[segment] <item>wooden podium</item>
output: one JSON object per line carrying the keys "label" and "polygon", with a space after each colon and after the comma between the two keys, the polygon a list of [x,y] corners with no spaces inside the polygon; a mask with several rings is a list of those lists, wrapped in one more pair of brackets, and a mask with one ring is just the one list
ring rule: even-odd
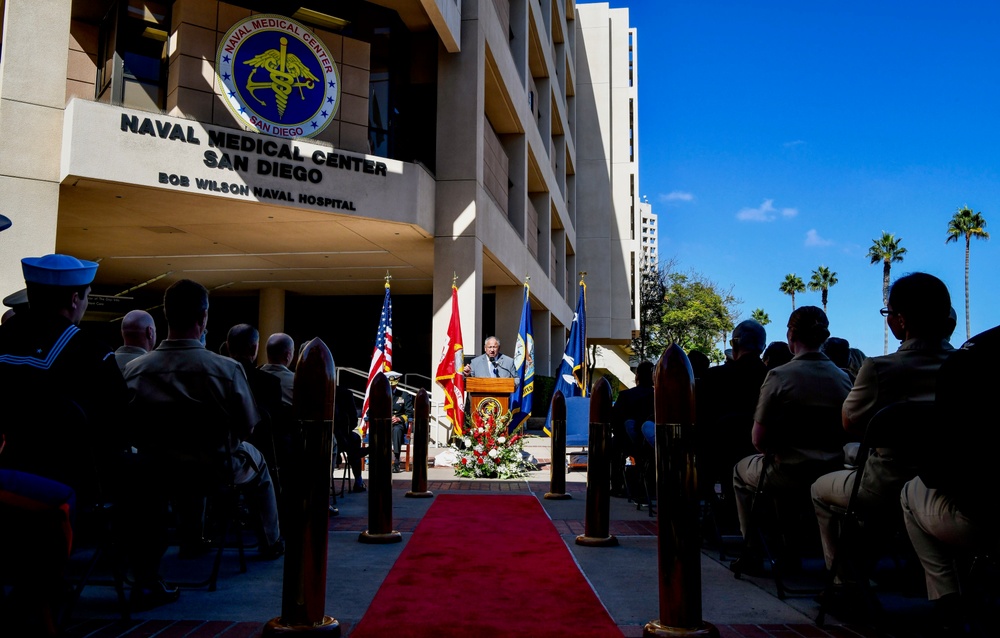
{"label": "wooden podium", "polygon": [[509,378],[466,377],[465,382],[465,388],[470,401],[471,411],[475,413],[483,401],[490,398],[496,399],[500,403],[501,409],[501,414],[506,414],[509,410],[509,400],[515,386],[515,379]]}

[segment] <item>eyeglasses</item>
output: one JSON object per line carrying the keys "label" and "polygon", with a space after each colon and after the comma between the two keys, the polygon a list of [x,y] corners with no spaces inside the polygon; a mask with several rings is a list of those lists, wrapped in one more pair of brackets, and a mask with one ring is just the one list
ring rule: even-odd
{"label": "eyeglasses", "polygon": [[899,314],[897,311],[894,311],[887,308],[881,308],[880,313],[883,317],[896,316]]}

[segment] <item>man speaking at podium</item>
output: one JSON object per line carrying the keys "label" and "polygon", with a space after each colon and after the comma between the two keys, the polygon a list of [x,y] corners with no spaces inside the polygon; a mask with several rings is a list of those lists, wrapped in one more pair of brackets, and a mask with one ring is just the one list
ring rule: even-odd
{"label": "man speaking at podium", "polygon": [[494,336],[489,336],[484,343],[484,354],[477,357],[464,367],[464,376],[488,378],[511,378],[515,377],[514,362],[512,358],[499,353],[500,341]]}

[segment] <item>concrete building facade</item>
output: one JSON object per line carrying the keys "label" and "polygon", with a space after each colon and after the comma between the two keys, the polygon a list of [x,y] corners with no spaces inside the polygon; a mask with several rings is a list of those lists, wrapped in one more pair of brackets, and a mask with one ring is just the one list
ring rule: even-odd
{"label": "concrete building facade", "polygon": [[[478,354],[485,337],[495,333],[510,353],[517,331],[524,281],[529,281],[538,374],[552,375],[559,364],[573,315],[579,271],[588,273],[588,342],[614,349],[626,345],[636,324],[638,150],[634,31],[628,28],[628,10],[564,0],[380,0],[331,3],[254,0],[2,0],[3,38],[0,47],[0,204],[14,224],[0,238],[0,295],[23,288],[19,258],[58,251],[101,262],[93,288],[98,300],[87,320],[111,324],[131,307],[156,308],[166,286],[181,278],[196,279],[211,290],[216,344],[230,323],[255,322],[263,335],[287,331],[299,342],[319,335],[331,346],[338,366],[367,367],[387,275],[394,301],[395,368],[429,382],[445,342],[453,280],[459,291],[466,354]],[[263,108],[295,108],[315,90],[325,90],[327,105],[297,127],[253,115]],[[235,62],[267,20],[282,33],[280,50]],[[312,72],[300,70],[313,52],[318,65]]]}

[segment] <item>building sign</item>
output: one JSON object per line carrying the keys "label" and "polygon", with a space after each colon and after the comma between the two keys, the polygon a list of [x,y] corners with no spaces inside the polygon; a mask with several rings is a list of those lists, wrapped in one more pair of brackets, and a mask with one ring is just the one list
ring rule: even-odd
{"label": "building sign", "polygon": [[313,137],[321,132],[332,120],[339,106],[340,90],[339,74],[332,55],[320,38],[300,23],[281,15],[259,14],[239,21],[226,34],[219,46],[216,68],[224,99],[237,118],[262,133],[283,138]]}

